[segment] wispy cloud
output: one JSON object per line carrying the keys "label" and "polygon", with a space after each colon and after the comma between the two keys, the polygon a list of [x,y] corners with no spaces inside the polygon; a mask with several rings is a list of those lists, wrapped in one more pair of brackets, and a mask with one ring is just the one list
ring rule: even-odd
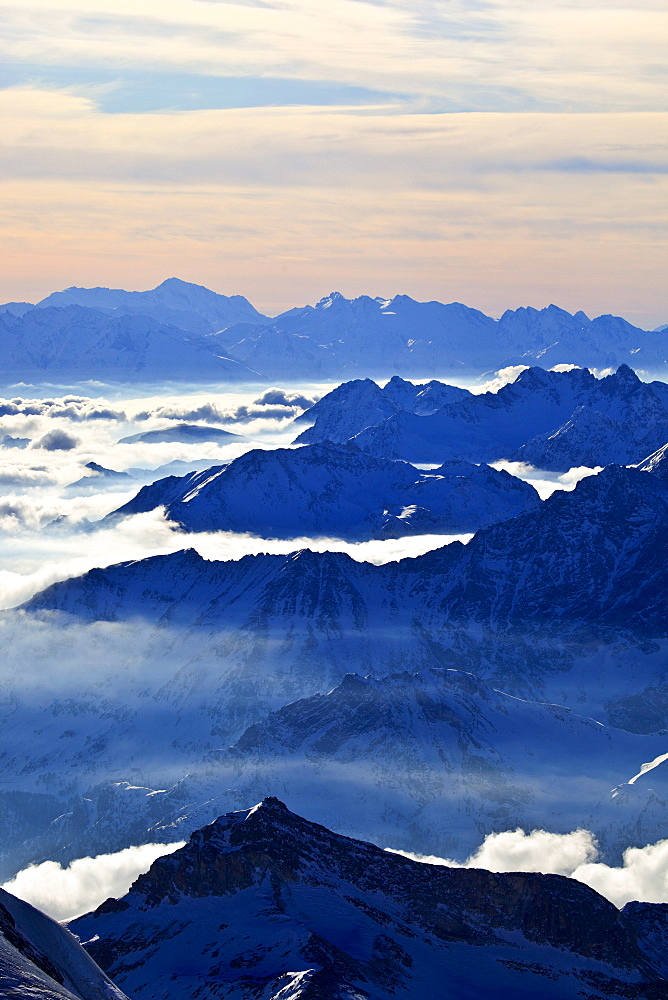
{"label": "wispy cloud", "polygon": [[380,92],[400,92],[444,110],[551,110],[568,105],[569,109],[647,109],[657,106],[656,76],[661,62],[661,28],[666,14],[658,3],[646,0],[632,11],[612,1],[582,7],[562,0],[538,7],[508,0],[484,3],[408,4],[404,2],[368,3],[349,0],[269,0],[261,5],[232,3],[194,4],[182,0],[158,7],[147,0],[122,3],[42,0],[27,9],[15,2],[5,2],[5,52],[10,61],[27,64],[28,75],[40,65],[115,69],[121,82],[136,67],[185,74],[182,89],[188,90],[188,76],[263,77],[368,88]]}
{"label": "wispy cloud", "polygon": [[[48,557],[44,551],[44,534],[34,529],[56,511],[56,507],[20,498],[10,498],[0,504],[0,528],[8,532],[3,541],[3,568],[0,572],[0,608],[12,608],[53,583],[83,574],[92,568],[109,566],[114,563],[193,548],[205,558],[213,560],[237,560],[248,554],[266,553],[285,554],[301,549],[345,552],[358,561],[379,564],[416,556],[454,541],[469,542],[471,534],[410,536],[405,538],[353,543],[334,537],[302,537],[291,539],[265,539],[249,534],[223,531],[185,534],[165,518],[164,508],[129,517],[89,534],[79,531],[75,521],[69,531],[66,526],[49,534]],[[126,497],[118,494],[112,497],[108,495],[77,500],[71,507],[82,518],[86,511],[106,512],[119,506]]]}

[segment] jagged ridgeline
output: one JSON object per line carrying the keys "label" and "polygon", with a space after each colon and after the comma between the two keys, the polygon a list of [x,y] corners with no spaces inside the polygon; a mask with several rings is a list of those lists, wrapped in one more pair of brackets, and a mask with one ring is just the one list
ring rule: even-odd
{"label": "jagged ridgeline", "polygon": [[498,321],[459,303],[417,302],[404,294],[387,299],[364,296],[350,300],[335,292],[314,306],[297,307],[272,319],[261,314],[242,296],[227,296],[172,278],[147,293],[100,288],[72,288],[52,294],[35,306],[14,302],[0,308],[0,334],[3,344],[3,372],[7,381],[57,377],[61,380],[197,380],[227,382],[284,379],[316,380],[349,378],[356,372],[366,375],[445,373],[476,374],[510,364],[539,362],[547,367],[564,362],[602,369],[628,362],[646,371],[664,372],[668,356],[665,333],[644,331],[613,315],[589,319],[582,311],[572,315],[554,305],[542,310],[526,308],[506,312]]}
{"label": "jagged ridgeline", "polygon": [[191,836],[188,843],[171,855],[157,859],[121,899],[109,899],[65,928],[0,889],[0,988],[3,996],[66,1000],[145,1000],[217,997],[238,1000],[381,1000],[447,996],[457,1000],[486,996],[507,1000],[524,997],[661,1000],[667,996],[668,907],[634,902],[620,911],[589,887],[561,876],[536,874],[496,874],[424,864],[336,834],[293,813],[278,798],[268,797],[255,807],[223,815]]}

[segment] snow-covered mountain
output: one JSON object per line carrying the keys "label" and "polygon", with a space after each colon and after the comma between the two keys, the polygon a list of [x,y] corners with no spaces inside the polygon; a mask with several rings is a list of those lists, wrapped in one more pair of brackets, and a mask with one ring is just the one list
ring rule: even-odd
{"label": "snow-covered mountain", "polygon": [[271,321],[259,313],[243,297],[219,295],[205,288],[172,278],[150,291],[137,292],[100,288],[72,288],[52,294],[32,308],[16,302],[0,308],[0,336],[3,342],[3,378],[108,379],[232,381],[240,379],[334,380],[355,375],[385,377],[394,374],[414,376],[430,372],[477,375],[510,364],[577,364],[601,369],[629,362],[644,371],[663,372],[668,362],[668,338],[665,331],[644,332],[616,316],[602,316],[590,321],[581,311],[573,316],[557,307],[508,311],[497,321],[461,304],[421,303],[401,294],[389,300],[364,296],[350,300],[335,292],[314,306],[292,309]]}
{"label": "snow-covered mountain", "polygon": [[97,966],[70,931],[27,903],[0,889],[0,995],[8,1000],[113,1000],[128,1000],[125,996]]}
{"label": "snow-covered mountain", "polygon": [[368,376],[398,374],[410,377],[431,372],[478,373],[506,365],[540,363],[550,367],[561,362],[602,369],[630,362],[643,370],[663,371],[668,355],[666,333],[641,331],[618,317],[602,316],[592,321],[581,312],[572,315],[552,305],[543,310],[527,309],[506,312],[499,321],[458,303],[418,302],[403,294],[389,300],[362,296],[351,300],[334,292],[312,307],[293,309],[263,326],[245,324],[231,328],[217,338],[232,355],[254,369],[286,378],[348,378],[357,373]]}
{"label": "snow-covered mountain", "polygon": [[[379,566],[356,562],[345,554],[303,551],[289,556],[257,555],[230,562],[210,562],[191,551],[121,564],[51,586],[25,606],[38,622],[18,611],[15,634],[0,665],[5,720],[3,770],[12,777],[12,795],[2,794],[7,868],[43,855],[45,828],[59,849],[81,837],[146,836],[146,829],[202,799],[182,786],[183,796],[166,807],[153,790],[168,789],[211,750],[229,745],[254,723],[292,701],[331,691],[348,672],[377,677],[432,667],[459,669],[522,699],[549,701],[641,735],[668,728],[666,529],[668,493],[662,479],[649,472],[612,466],[578,484],[572,493],[559,492],[533,510],[478,532],[466,546],[455,543],[420,557]],[[609,775],[610,788],[622,785],[647,761],[666,751],[655,746],[633,765],[625,763]],[[60,681],[44,683],[43,663]],[[88,665],[84,671],[69,668],[83,656]],[[108,791],[107,782],[132,785]],[[626,813],[620,821],[625,828],[634,820]],[[504,766],[521,771],[508,757]],[[646,810],[641,801],[633,816]]]}
{"label": "snow-covered mountain", "polygon": [[326,444],[293,449],[252,450],[225,466],[212,467],[201,473],[164,479],[146,487],[108,518],[147,511],[163,505],[169,518],[190,531],[230,530],[284,538],[318,535],[356,540],[397,537],[413,533],[467,533],[536,506],[540,501],[534,488],[504,472],[464,462],[448,463],[430,473],[421,473],[408,463],[374,458],[354,447]]}
{"label": "snow-covered mountain", "polygon": [[121,900],[110,900],[70,925],[94,958],[136,1000],[189,1000],[197,994],[239,1000],[294,1000],[319,997],[378,1000],[441,996],[446,982],[448,995],[457,1000],[483,996],[565,998],[666,997],[668,984],[653,961],[650,942],[666,932],[660,909],[647,904],[629,921],[613,905],[586,886],[558,875],[502,874],[425,865],[333,833],[290,812],[278,799],[269,797],[256,807],[225,815],[193,835],[186,846],[154,863]]}
{"label": "snow-covered mountain", "polygon": [[[636,464],[668,438],[668,387],[664,382],[643,383],[626,364],[613,374],[598,380],[586,369],[555,372],[536,367],[526,369],[496,393],[470,394],[427,414],[396,408],[389,414],[390,402],[380,408],[381,390],[372,382],[353,382],[337,388],[299,418],[299,423],[313,423],[296,441],[350,440],[369,453],[413,462],[437,464],[454,458],[484,463],[509,457],[554,470],[565,470],[578,465]],[[349,405],[347,396],[354,392],[354,408]]]}
{"label": "snow-covered mountain", "polygon": [[2,345],[2,364],[0,368],[0,380],[67,380],[73,384],[86,379],[149,382],[157,380],[256,381],[258,376],[241,363],[208,346],[206,339],[158,322],[150,316],[121,314],[75,305],[31,309],[20,318],[8,313],[0,313],[0,341]]}
{"label": "snow-covered mountain", "polygon": [[614,463],[626,465],[636,464],[668,439],[668,387],[664,382],[642,383],[627,365],[618,369],[616,375],[605,378],[595,388],[588,403],[578,407],[564,424],[555,430],[536,436],[521,447],[512,455],[513,459],[524,461],[543,469],[564,470],[576,466],[599,466]]}
{"label": "snow-covered mountain", "polygon": [[[668,493],[661,478],[645,471],[609,466],[597,476],[583,479],[572,493],[558,492],[534,509],[480,531],[465,547],[457,542],[414,559],[378,566],[356,562],[343,553],[305,551],[289,556],[250,555],[235,562],[207,562],[192,551],[120,564],[51,586],[23,606],[29,611],[60,611],[84,620],[124,621],[137,617],[180,628],[221,629],[234,634],[232,659],[239,665],[253,646],[254,669],[282,662],[290,674],[297,664],[312,671],[310,678],[318,686],[351,670],[375,673],[414,663],[426,650],[443,665],[472,669],[514,694],[542,697],[551,674],[568,668],[535,651],[550,637],[562,644],[586,645],[617,632],[649,642],[667,635],[668,617],[665,601],[668,571],[665,556],[668,527]],[[592,677],[587,712],[603,713],[602,695]],[[620,694],[610,676],[604,697],[608,700]],[[483,655],[487,642],[497,651]],[[254,647],[257,634],[262,633],[263,644]]]}
{"label": "snow-covered mountain", "polygon": [[176,278],[170,278],[151,290],[140,292],[130,292],[119,289],[71,287],[63,291],[53,293],[38,303],[35,308],[42,309],[55,307],[78,306],[111,312],[117,316],[137,316],[148,317],[160,324],[203,335],[219,332],[234,324],[243,323],[261,324],[270,321],[260,313],[241,295],[226,296],[212,291],[203,286],[183,281]]}
{"label": "snow-covered mountain", "polygon": [[467,390],[435,381],[416,385],[395,375],[382,390],[372,379],[358,379],[346,382],[335,388],[293,421],[295,426],[307,426],[296,439],[296,443],[308,444],[325,442],[344,443],[365,428],[373,426],[400,411],[424,414],[432,413],[448,403],[466,399],[471,395]]}

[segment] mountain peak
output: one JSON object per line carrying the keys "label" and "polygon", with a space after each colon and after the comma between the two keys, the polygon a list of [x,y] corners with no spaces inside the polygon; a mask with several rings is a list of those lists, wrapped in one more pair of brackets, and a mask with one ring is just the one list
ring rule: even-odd
{"label": "mountain peak", "polygon": [[[499,996],[534,995],[530,962],[540,961],[540,972],[564,987],[558,995],[575,998],[579,983],[571,987],[569,970],[564,971],[564,952],[579,969],[595,972],[605,996],[619,997],[637,994],[660,979],[615,907],[587,886],[561,876],[532,873],[495,874],[488,871],[422,864],[367,843],[345,837],[292,813],[272,796],[246,812],[227,814],[194,835],[186,846],[154,863],[148,873],[139,877],[123,900],[77,919],[71,926],[90,952],[129,994],[138,997],[150,981],[150,996],[169,996],[175,1000],[216,993],[224,972],[224,988],[240,998],[256,997],[259,982],[264,996],[436,996],[441,982],[457,977],[457,996],[486,996],[491,981],[503,980]],[[325,989],[286,992],[286,976],[317,976]],[[647,938],[656,924],[648,920]]]}
{"label": "mountain peak", "polygon": [[257,814],[260,809],[265,814],[275,814],[282,815],[291,814],[287,806],[275,796],[267,796],[254,806],[247,812],[246,819],[248,819],[252,816]]}
{"label": "mountain peak", "polygon": [[316,309],[326,309],[337,303],[347,301],[345,297],[341,292],[334,291],[320,299],[316,305]]}
{"label": "mountain peak", "polygon": [[622,363],[617,369],[615,374],[619,380],[622,380],[629,384],[639,384],[641,380],[638,377],[636,373],[629,365]]}

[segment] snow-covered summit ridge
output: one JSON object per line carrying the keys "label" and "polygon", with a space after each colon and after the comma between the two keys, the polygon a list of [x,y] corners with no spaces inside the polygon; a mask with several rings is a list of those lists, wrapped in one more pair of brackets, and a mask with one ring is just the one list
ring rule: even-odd
{"label": "snow-covered summit ridge", "polygon": [[[664,331],[643,331],[618,317],[602,316],[590,321],[582,311],[572,315],[556,307],[507,311],[498,321],[460,303],[418,302],[405,294],[387,298],[363,296],[351,299],[334,292],[313,306],[293,308],[271,320],[261,314],[242,296],[222,296],[201,286],[171,278],[148,292],[132,292],[116,289],[74,287],[48,296],[35,306],[9,303],[0,308],[0,333],[7,346],[5,363],[6,375],[49,374],[79,380],[92,377],[152,380],[159,376],[180,379],[231,381],[244,376],[248,379],[333,380],[360,374],[385,378],[393,374],[413,376],[428,372],[476,375],[505,366],[538,363],[548,366],[567,363],[603,369],[630,362],[646,372],[664,371],[668,362],[668,339]],[[52,341],[51,332],[66,343],[64,353]],[[119,335],[124,345],[122,357],[114,354]]]}
{"label": "snow-covered summit ridge", "polygon": [[312,536],[337,537],[356,541],[419,534],[464,534],[529,509],[540,501],[534,488],[505,472],[464,462],[447,464],[427,474],[404,462],[376,458],[354,446],[325,443],[295,449],[251,450],[228,464],[182,477],[170,477],[147,486],[108,518],[148,511],[163,505],[168,517],[190,531],[227,530],[281,538]]}

